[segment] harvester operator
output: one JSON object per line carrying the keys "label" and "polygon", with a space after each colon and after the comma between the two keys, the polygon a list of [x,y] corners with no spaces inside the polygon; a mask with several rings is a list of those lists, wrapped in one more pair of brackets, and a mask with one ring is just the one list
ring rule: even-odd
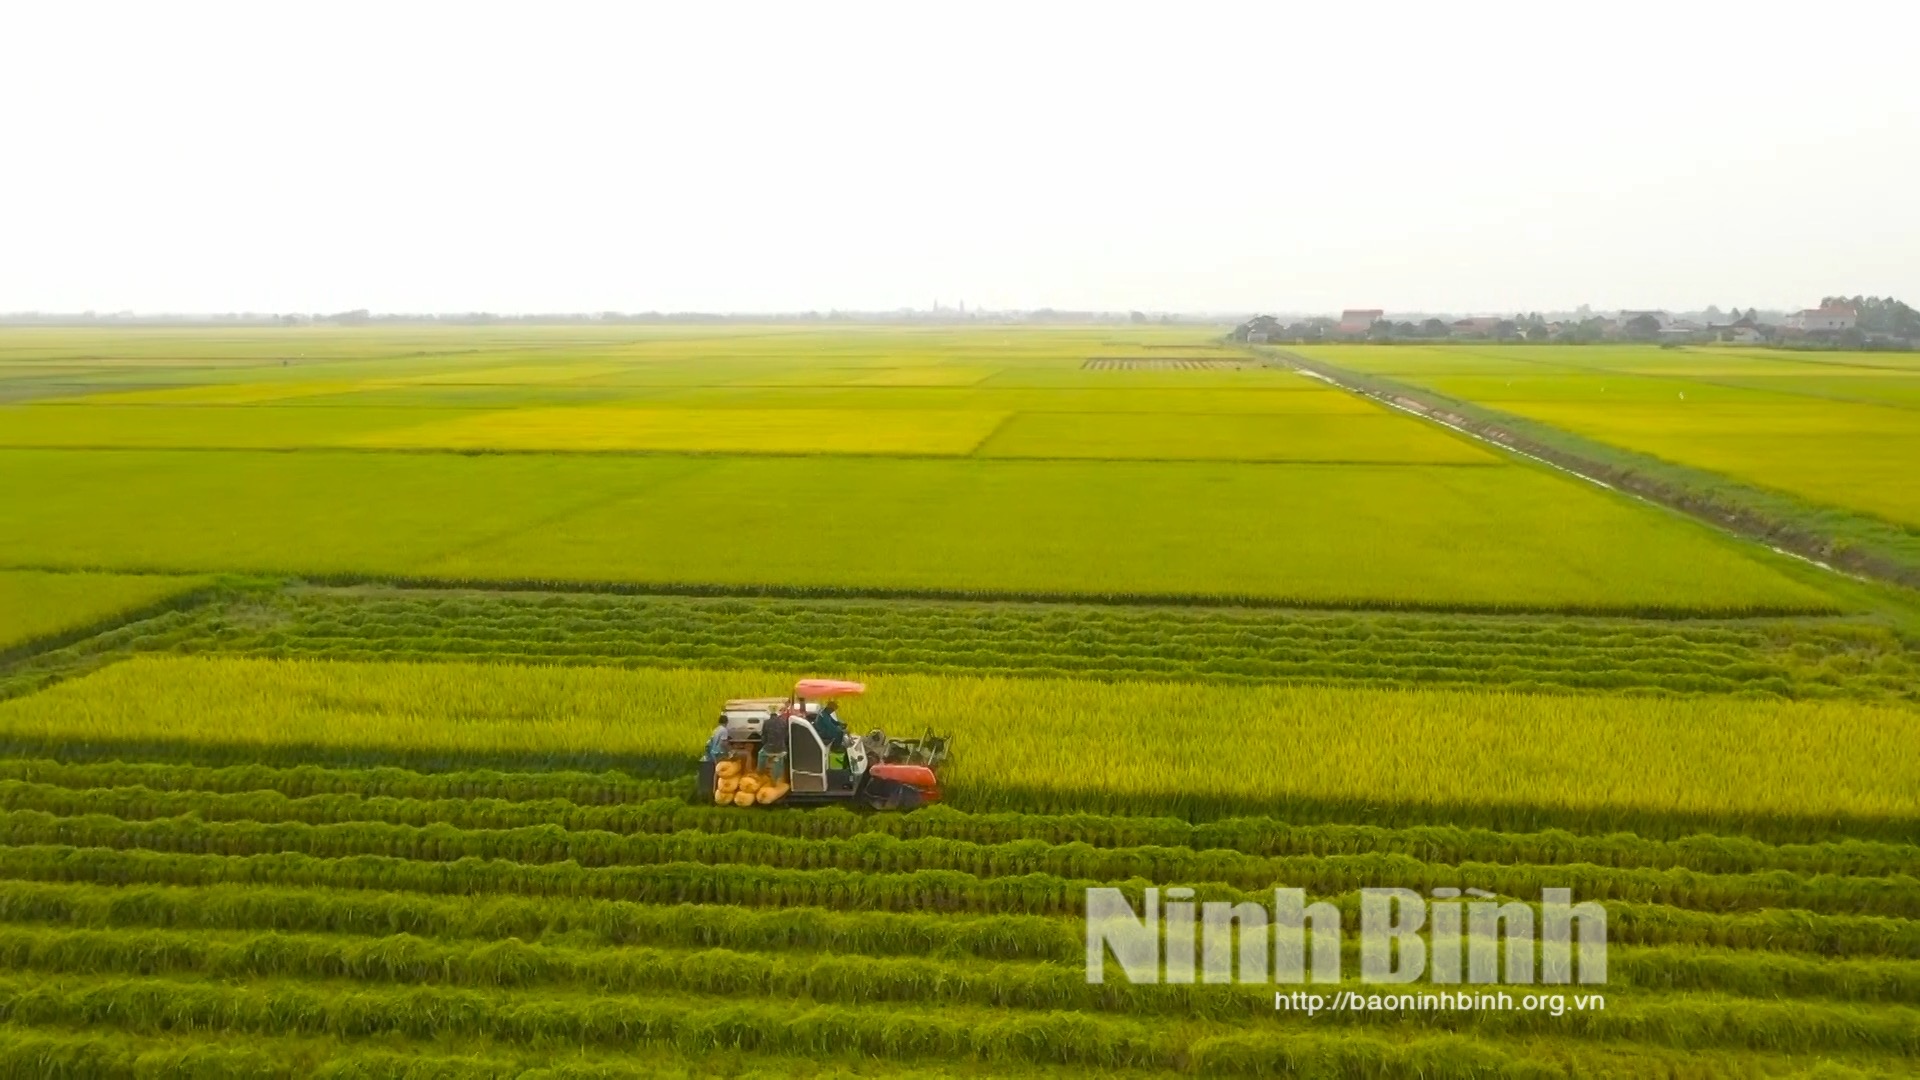
{"label": "harvester operator", "polygon": [[814,726],[829,750],[844,748],[847,731],[843,723],[836,715],[837,702],[827,702],[814,719]]}

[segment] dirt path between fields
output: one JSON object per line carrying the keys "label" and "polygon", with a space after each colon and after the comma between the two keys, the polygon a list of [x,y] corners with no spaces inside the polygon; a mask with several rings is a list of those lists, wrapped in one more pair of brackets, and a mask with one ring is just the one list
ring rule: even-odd
{"label": "dirt path between fields", "polygon": [[1834,539],[1785,521],[1744,508],[1729,505],[1637,471],[1603,462],[1511,432],[1489,421],[1466,416],[1409,388],[1393,393],[1363,385],[1341,369],[1276,349],[1263,350],[1263,354],[1300,374],[1441,426],[1483,443],[1529,459],[1592,484],[1691,516],[1715,527],[1761,543],[1776,552],[1857,580],[1876,580],[1920,589],[1920,571],[1856,547],[1838,545]]}

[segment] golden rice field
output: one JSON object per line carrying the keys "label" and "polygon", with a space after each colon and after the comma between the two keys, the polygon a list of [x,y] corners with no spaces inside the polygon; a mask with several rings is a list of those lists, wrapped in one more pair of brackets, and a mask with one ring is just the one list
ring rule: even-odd
{"label": "golden rice field", "polygon": [[40,639],[84,628],[141,610],[206,585],[205,578],[14,570],[0,572],[0,653]]}
{"label": "golden rice field", "polygon": [[[1920,604],[1494,449],[1234,349],[1212,327],[601,326],[0,329],[0,1076],[261,1078],[988,1077],[1874,1078],[1912,1076],[1920,1023]],[[1525,906],[1556,886],[1606,905],[1610,955],[1604,1010],[1303,1014],[1274,1008],[1274,985],[1088,983],[1082,915],[1089,888],[1191,887],[1199,901],[1264,902],[1289,887],[1335,907],[1350,961],[1361,888],[1477,889]],[[1896,356],[1358,346],[1327,358],[1897,522],[1912,374]],[[870,691],[842,707],[852,729],[953,736],[942,804],[902,813],[720,807],[695,784],[696,759],[724,699],[782,692],[802,675],[863,678]]]}
{"label": "golden rice field", "polygon": [[[1777,816],[1885,820],[1920,828],[1920,759],[1913,758],[1914,712],[1853,702],[1761,702],[1730,698],[1656,698],[1173,683],[898,675],[870,677],[870,691],[849,714],[856,723],[896,732],[951,731],[967,750],[950,778],[958,799],[982,808],[1265,812],[1288,818],[1317,807],[1391,804],[1417,818],[1444,820],[1452,807],[1527,814],[1733,822]],[[0,706],[0,739],[28,745],[197,744],[250,756],[285,747],[343,748],[406,757],[442,752],[484,760],[522,757],[572,763],[656,758],[678,764],[705,738],[716,703],[728,697],[779,694],[795,676],[777,672],[142,657]]]}

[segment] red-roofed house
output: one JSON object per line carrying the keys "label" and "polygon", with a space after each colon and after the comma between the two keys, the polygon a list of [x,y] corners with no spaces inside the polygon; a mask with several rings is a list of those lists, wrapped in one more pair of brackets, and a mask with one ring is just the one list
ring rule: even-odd
{"label": "red-roofed house", "polygon": [[1791,329],[1812,333],[1817,332],[1839,332],[1857,328],[1858,312],[1851,304],[1827,304],[1817,309],[1806,309],[1788,316],[1787,326]]}
{"label": "red-roofed house", "polygon": [[1374,322],[1385,316],[1383,309],[1348,309],[1343,311],[1334,332],[1341,335],[1360,336],[1365,335],[1371,328]]}

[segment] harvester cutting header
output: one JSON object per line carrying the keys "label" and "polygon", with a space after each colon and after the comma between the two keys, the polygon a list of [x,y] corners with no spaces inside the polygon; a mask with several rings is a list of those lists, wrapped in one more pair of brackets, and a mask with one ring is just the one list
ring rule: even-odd
{"label": "harvester cutting header", "polygon": [[709,739],[700,772],[700,786],[717,804],[737,806],[855,804],[878,809],[912,809],[942,797],[935,770],[948,756],[950,739],[928,732],[918,740],[892,739],[876,728],[864,736],[852,736],[838,714],[838,699],[864,694],[863,683],[828,679],[801,679],[789,697],[728,700]]}

